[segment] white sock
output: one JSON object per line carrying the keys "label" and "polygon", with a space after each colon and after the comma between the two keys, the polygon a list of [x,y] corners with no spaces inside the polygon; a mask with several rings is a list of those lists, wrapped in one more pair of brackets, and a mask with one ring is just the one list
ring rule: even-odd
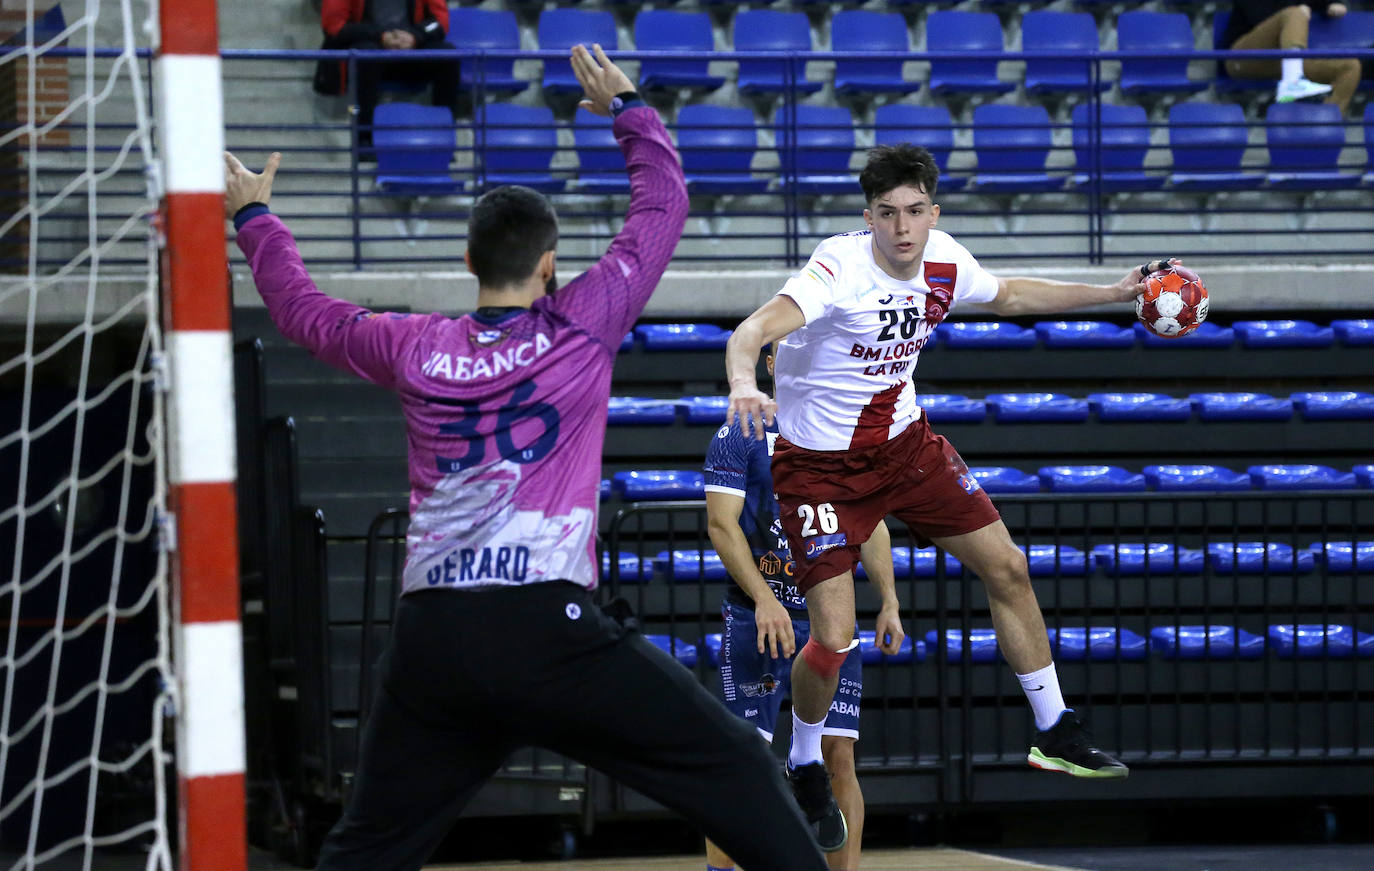
{"label": "white sock", "polygon": [[1282,82],[1286,83],[1295,81],[1303,77],[1303,60],[1300,58],[1283,58],[1281,62],[1281,74]]}
{"label": "white sock", "polygon": [[825,719],[817,723],[806,723],[793,710],[792,717],[793,730],[788,760],[789,766],[794,769],[803,765],[822,761],[821,740]]}
{"label": "white sock", "polygon": [[1031,706],[1038,730],[1046,730],[1055,724],[1063,712],[1067,709],[1064,703],[1055,665],[1052,661],[1048,666],[1028,674],[1017,674],[1018,678]]}

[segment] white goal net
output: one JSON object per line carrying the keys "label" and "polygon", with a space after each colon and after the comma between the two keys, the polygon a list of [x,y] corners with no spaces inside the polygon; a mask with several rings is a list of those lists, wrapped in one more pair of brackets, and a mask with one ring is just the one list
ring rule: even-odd
{"label": "white goal net", "polygon": [[169,568],[160,538],[166,534],[162,362],[156,241],[159,188],[150,120],[150,4],[125,0],[2,0],[0,59],[0,489],[0,692],[0,868],[172,868],[175,821],[170,715],[179,702],[171,664]]}

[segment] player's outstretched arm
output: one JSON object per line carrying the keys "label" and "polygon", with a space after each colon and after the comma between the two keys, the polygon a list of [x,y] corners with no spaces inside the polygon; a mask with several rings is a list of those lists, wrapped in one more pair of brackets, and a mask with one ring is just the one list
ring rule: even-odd
{"label": "player's outstretched arm", "polygon": [[895,590],[895,574],[892,557],[890,533],[884,521],[880,521],[867,541],[860,546],[860,558],[870,582],[879,595],[881,604],[875,623],[876,644],[883,653],[892,655],[898,652],[906,634],[900,620],[899,605]]}
{"label": "player's outstretched arm", "polygon": [[758,389],[755,371],[761,350],[766,345],[779,340],[805,325],[805,318],[799,306],[787,295],[774,297],[745,319],[733,332],[727,343],[726,354],[727,377],[730,384],[730,401],[726,423],[731,424],[738,414],[741,428],[746,436],[763,439],[765,426],[772,423],[776,410],[776,401]]}
{"label": "player's outstretched arm", "polygon": [[1133,269],[1119,281],[1110,285],[1095,285],[1032,277],[997,277],[998,295],[982,307],[996,314],[1006,316],[1053,313],[1086,306],[1126,302],[1144,291],[1144,278],[1152,272],[1182,262],[1175,258],[1155,261]]}
{"label": "player's outstretched arm", "polygon": [[792,656],[795,651],[795,639],[791,619],[786,609],[777,599],[756,566],[752,550],[739,522],[745,503],[744,497],[729,493],[707,491],[705,495],[708,520],[708,536],[731,577],[755,604],[755,619],[757,630],[757,651],[775,658]]}

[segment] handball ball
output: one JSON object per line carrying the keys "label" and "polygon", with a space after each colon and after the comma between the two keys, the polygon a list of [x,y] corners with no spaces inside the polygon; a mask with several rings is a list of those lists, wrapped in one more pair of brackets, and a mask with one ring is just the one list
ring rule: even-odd
{"label": "handball ball", "polygon": [[1208,315],[1208,293],[1200,277],[1190,270],[1179,266],[1172,266],[1150,274],[1145,281],[1145,291],[1135,298],[1136,317],[1154,334],[1166,338],[1177,338],[1196,330]]}

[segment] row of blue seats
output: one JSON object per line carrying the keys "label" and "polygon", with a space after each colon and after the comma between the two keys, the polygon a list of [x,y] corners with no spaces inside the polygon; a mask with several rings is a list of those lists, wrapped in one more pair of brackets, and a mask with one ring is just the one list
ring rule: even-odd
{"label": "row of blue seats", "polygon": [[[1183,399],[1156,393],[1093,393],[1082,399],[1051,392],[991,394],[981,400],[958,394],[924,394],[915,398],[933,423],[984,423],[990,410],[996,423],[1083,422],[1094,416],[1102,422],[1179,422],[1191,420],[1195,414],[1203,421],[1288,421],[1298,413],[1306,420],[1374,420],[1374,394],[1358,391],[1307,391],[1283,397],[1251,392],[1193,393]],[[671,426],[680,420],[689,425],[717,425],[725,422],[728,409],[728,396],[689,396],[675,399],[617,396],[610,399],[608,421],[612,426]],[[1262,487],[1272,485],[1271,473],[1250,471]],[[1311,477],[1312,470],[1304,470],[1302,477]]]}
{"label": "row of blue seats", "polygon": [[[1256,489],[1272,491],[1350,490],[1356,488],[1374,488],[1374,464],[1357,465],[1349,473],[1318,464],[1251,465],[1244,474],[1211,464],[1148,465],[1138,474],[1112,465],[1045,466],[1034,475],[1011,467],[972,467],[969,472],[985,491],[992,493],[1127,493],[1151,490],[1166,492],[1232,492]],[[636,470],[619,472],[601,482],[602,499],[616,495],[626,501],[683,500],[704,499],[704,475],[698,470]]]}
{"label": "row of blue seats", "polygon": [[[1120,51],[1152,51],[1153,59],[1122,61],[1119,83],[1123,93],[1194,92],[1207,88],[1212,81],[1189,78],[1187,53],[1196,50],[1192,25],[1183,13],[1130,11],[1117,18],[1117,40]],[[639,12],[634,23],[634,49],[641,51],[698,52],[694,60],[645,59],[641,62],[639,84],[642,89],[719,89],[727,79],[709,72],[710,55],[716,45],[708,13],[652,9]],[[831,51],[907,53],[912,51],[911,29],[900,13],[842,9],[830,17]],[[729,44],[737,51],[812,52],[812,27],[804,12],[746,9],[735,14]],[[1092,53],[1101,49],[1096,22],[1090,14],[1041,10],[1026,13],[1018,23],[1024,52]],[[1005,50],[1001,20],[993,12],[933,11],[923,22],[928,52],[1000,52]],[[614,18],[608,10],[546,9],[539,16],[537,36],[540,49],[561,50],[578,43],[599,43],[610,52],[620,47]],[[835,63],[834,86],[839,94],[915,93],[922,85],[904,76],[900,57],[887,60],[840,60]],[[995,59],[931,61],[928,87],[935,94],[967,93],[998,94],[1013,90],[1017,83],[1000,80]],[[511,11],[453,8],[451,30],[461,33],[464,47],[492,50],[517,50],[521,47],[518,26]],[[1027,59],[1023,85],[1033,94],[1092,90],[1087,63],[1073,60],[1039,60]],[[1354,12],[1327,25],[1313,26],[1310,43],[1314,49],[1374,45],[1374,13]],[[789,89],[784,60],[740,60],[736,83],[743,94],[777,94]],[[487,90],[510,93],[522,92],[531,82],[515,77],[511,59],[491,59],[463,66],[461,77],[469,87],[480,80]],[[545,92],[582,92],[567,63],[545,63],[542,84]],[[824,83],[805,79],[801,68],[795,86],[803,93],[816,93]],[[1219,13],[1213,24],[1223,33],[1228,13]]]}
{"label": "row of blue seats", "polygon": [[[1207,567],[1220,574],[1306,573],[1320,566],[1330,574],[1374,571],[1374,541],[1342,541],[1316,542],[1303,549],[1278,542],[1211,542],[1203,550],[1164,543],[1099,544],[1087,551],[1070,545],[1040,544],[1019,547],[1026,556],[1031,577],[1083,577],[1097,570],[1112,576],[1137,576],[1145,574],[1200,575]],[[616,558],[617,573],[621,582],[647,582],[656,576],[680,582],[725,582],[730,576],[716,550],[677,549],[642,558],[631,552],[620,552]],[[934,578],[937,574],[937,548],[893,547],[893,564],[896,577]],[[961,561],[945,553],[945,576],[958,576],[964,571]],[[610,578],[611,555],[602,553],[601,577]],[[860,579],[868,577],[861,563],[855,572]]]}
{"label": "row of blue seats", "polygon": [[[1173,189],[1203,191],[1260,189],[1327,190],[1374,184],[1374,172],[1362,176],[1339,163],[1347,132],[1338,107],[1327,104],[1288,103],[1271,105],[1265,117],[1269,161],[1261,168],[1242,167],[1249,131],[1242,107],[1233,103],[1186,102],[1169,109],[1170,167],[1146,171],[1151,130],[1141,106],[1078,104],[1071,112],[1076,170],[1047,170],[1054,137],[1050,117],[1043,106],[984,104],[973,109],[973,146],[978,171],[940,177],[940,191],[1009,194],[1095,188],[1106,193]],[[374,117],[378,186],[395,193],[453,193],[515,182],[554,194],[568,189],[587,194],[628,194],[623,158],[607,120],[579,109],[572,125],[579,165],[574,179],[551,169],[559,145],[554,113],[549,107],[493,103],[477,107],[476,163],[482,174],[474,180],[456,179],[449,172],[457,135],[446,109],[400,102],[381,105]],[[779,173],[756,176],[751,167],[758,148],[754,112],[745,107],[696,104],[681,108],[674,128],[690,193],[751,195],[783,189],[809,195],[846,195],[859,191],[850,164],[857,148],[854,116],[843,106],[800,105],[777,108],[773,118]],[[890,104],[875,109],[875,141],[879,144],[913,142],[929,149],[940,166],[948,167],[954,144],[954,125],[945,107]],[[1365,109],[1365,147],[1374,150],[1374,103]]]}
{"label": "row of blue seats", "polygon": [[[934,341],[942,347],[986,349],[1029,349],[1040,345],[1053,349],[1125,349],[1142,342],[1145,346],[1194,349],[1230,347],[1237,343],[1248,349],[1295,348],[1325,348],[1340,344],[1353,347],[1374,347],[1374,319],[1336,319],[1325,327],[1302,319],[1239,320],[1228,327],[1205,321],[1196,331],[1179,339],[1166,339],[1153,334],[1140,323],[1125,327],[1102,321],[1044,321],[1025,328],[1012,323],[991,321],[958,321],[941,323],[934,332]],[[628,352],[637,344],[646,351],[724,350],[732,331],[712,324],[646,324],[637,326],[623,340],[619,350]]]}
{"label": "row of blue seats", "polygon": [[[1114,627],[1068,627],[1047,629],[1053,654],[1059,662],[1106,661],[1144,661],[1152,650],[1166,660],[1257,660],[1269,649],[1282,659],[1345,659],[1374,657],[1374,635],[1343,624],[1272,624],[1267,627],[1266,637],[1235,626],[1215,625],[1152,626],[1148,640],[1132,630]],[[920,663],[934,658],[933,650],[940,640],[937,630],[929,630],[922,639],[904,638],[897,654],[885,655],[877,646],[874,631],[862,630],[858,633],[864,665]],[[969,662],[990,663],[1002,661],[992,627],[966,630],[950,629],[945,632],[945,650],[948,663],[962,663],[967,645]],[[666,634],[648,634],[646,638],[689,668],[701,661],[719,668],[722,634],[710,633],[695,644]]]}

